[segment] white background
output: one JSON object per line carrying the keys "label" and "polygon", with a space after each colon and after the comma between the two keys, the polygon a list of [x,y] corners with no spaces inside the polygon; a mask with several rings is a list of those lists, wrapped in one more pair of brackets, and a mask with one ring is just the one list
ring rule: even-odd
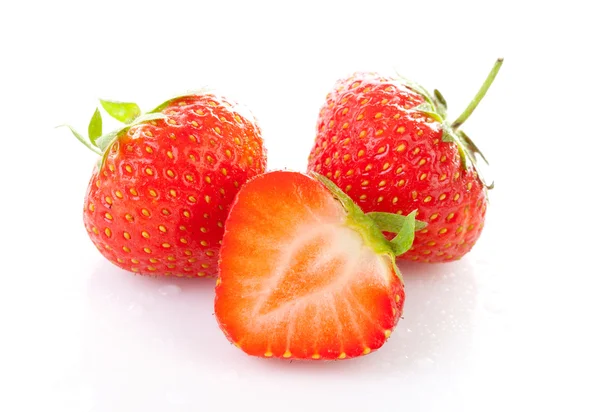
{"label": "white background", "polygon": [[[0,411],[214,411],[219,410],[304,411],[308,410],[393,411],[598,410],[598,315],[599,271],[596,261],[600,244],[598,218],[599,108],[598,17],[593,1],[443,2],[392,1],[332,2],[180,1],[144,2],[110,1],[98,2],[54,0],[46,2],[4,1],[0,10]],[[464,128],[490,158],[496,183],[483,236],[469,255],[459,262],[440,265],[404,265],[407,297],[404,317],[389,342],[378,352],[358,360],[330,363],[295,363],[250,358],[226,342],[212,315],[213,280],[181,281],[135,277],[104,261],[87,237],[81,218],[83,197],[95,157],[65,131],[52,128],[67,121],[84,131],[99,98],[136,101],[146,110],[176,93],[209,85],[251,107],[262,126],[271,169],[305,170],[320,105],[336,79],[358,70],[398,71],[428,87],[443,90],[453,117],[462,111],[499,55],[506,61],[490,92]]]}

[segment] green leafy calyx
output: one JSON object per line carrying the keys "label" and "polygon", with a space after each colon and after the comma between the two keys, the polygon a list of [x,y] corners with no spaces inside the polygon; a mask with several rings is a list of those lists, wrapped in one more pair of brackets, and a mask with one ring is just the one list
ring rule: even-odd
{"label": "green leafy calyx", "polygon": [[[425,227],[426,223],[415,220],[416,210],[406,216],[391,213],[379,212],[365,213],[354,203],[350,197],[331,181],[320,174],[312,173],[312,176],[327,188],[335,198],[339,201],[346,212],[346,224],[360,234],[365,242],[375,253],[390,256],[393,262],[396,257],[405,253],[411,248],[414,240],[415,230],[419,230]],[[397,233],[393,239],[389,240],[384,236],[383,232]],[[400,272],[396,269],[396,274],[401,278]]]}
{"label": "green leafy calyx", "polygon": [[437,89],[431,94],[421,86],[399,75],[399,80],[407,87],[420,94],[423,98],[424,102],[411,110],[417,111],[432,118],[440,124],[443,132],[442,137],[442,142],[453,143],[457,145],[463,167],[466,168],[470,166],[475,169],[479,177],[489,190],[493,187],[493,182],[487,183],[478,165],[477,159],[478,155],[486,164],[488,163],[485,157],[473,142],[460,128],[473,112],[485,95],[493,82],[503,63],[503,58],[498,58],[491,71],[475,96],[466,108],[454,122],[448,122],[446,117],[447,113],[447,103],[441,92]]}

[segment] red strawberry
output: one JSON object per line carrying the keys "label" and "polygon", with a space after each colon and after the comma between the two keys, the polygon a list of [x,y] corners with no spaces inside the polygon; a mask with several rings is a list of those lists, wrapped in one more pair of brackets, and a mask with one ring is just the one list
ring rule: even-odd
{"label": "red strawberry", "polygon": [[407,80],[385,77],[370,73],[358,73],[337,83],[320,112],[316,140],[310,155],[308,170],[323,174],[330,178],[366,211],[380,211],[400,213],[417,209],[419,219],[427,222],[428,226],[417,233],[413,248],[400,258],[426,262],[456,261],[469,252],[479,237],[483,227],[486,210],[486,186],[476,168],[475,155],[479,154],[485,160],[474,144],[459,128],[475,108],[490,86],[502,63],[499,59],[474,100],[456,122],[450,124],[446,119],[446,102],[437,89],[432,96],[419,86]]}
{"label": "red strawberry", "polygon": [[117,132],[101,137],[101,118],[97,109],[90,123],[90,141],[73,131],[75,135],[88,147],[103,156],[101,163],[94,171],[86,194],[84,209],[84,223],[91,239],[102,254],[109,260],[123,269],[143,274],[185,276],[190,277],[215,276],[224,223],[231,203],[240,187],[250,178],[264,172],[266,159],[260,130],[253,119],[244,117],[238,107],[222,97],[209,93],[201,93],[183,96],[167,101],[145,116],[138,117],[140,109],[134,104],[102,101],[103,107],[114,117],[129,124]]}
{"label": "red strawberry", "polygon": [[[344,359],[370,353],[383,345],[401,316],[404,302],[404,288],[402,278],[395,265],[395,257],[410,248],[414,235],[414,213],[408,217],[387,213],[364,214],[340,189],[322,176],[316,175],[317,180],[296,172],[272,172],[254,178],[241,189],[232,206],[225,228],[215,297],[215,314],[220,326],[230,341],[247,353],[254,356],[305,359]],[[386,240],[381,229],[400,233],[393,241]]]}

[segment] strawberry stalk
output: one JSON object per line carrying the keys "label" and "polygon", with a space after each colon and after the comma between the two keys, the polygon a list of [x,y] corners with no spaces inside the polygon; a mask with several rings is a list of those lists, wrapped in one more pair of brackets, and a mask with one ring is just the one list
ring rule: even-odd
{"label": "strawberry stalk", "polygon": [[489,88],[493,82],[503,63],[503,58],[498,58],[495,63],[492,69],[477,93],[463,112],[451,125],[452,128],[456,130],[466,121],[476,108],[486,94]]}

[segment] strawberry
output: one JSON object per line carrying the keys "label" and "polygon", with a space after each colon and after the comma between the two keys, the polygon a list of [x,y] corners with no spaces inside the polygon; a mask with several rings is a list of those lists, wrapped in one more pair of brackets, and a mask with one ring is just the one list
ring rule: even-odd
{"label": "strawberry", "polygon": [[146,115],[140,116],[139,107],[132,103],[101,101],[103,107],[112,116],[127,124],[122,129],[101,137],[102,121],[100,113],[97,109],[89,125],[89,141],[71,128],[76,137],[89,148],[103,157],[98,166],[94,169],[85,198],[84,211],[84,224],[92,241],[104,257],[123,269],[141,274],[199,277],[216,275],[218,255],[226,219],[230,205],[240,187],[250,178],[264,172],[266,160],[260,129],[252,118],[243,116],[240,107],[215,94],[205,92],[177,97],[167,101]]}
{"label": "strawberry", "polygon": [[487,187],[477,169],[476,155],[484,158],[469,137],[459,129],[475,108],[493,81],[502,63],[499,58],[475,99],[453,124],[446,120],[446,102],[437,89],[432,96],[418,85],[405,79],[386,77],[371,73],[358,73],[337,83],[320,111],[316,140],[309,157],[308,170],[323,174],[331,179],[367,212],[376,211],[399,213],[417,209],[417,217],[429,225],[417,233],[412,249],[400,258],[424,262],[439,262],[457,260],[469,252],[479,237],[483,228],[487,205]]}
{"label": "strawberry", "polygon": [[[395,256],[402,254],[411,246],[415,227],[414,213],[407,217],[385,213],[364,214],[339,188],[322,176],[315,174],[315,178],[296,172],[277,171],[261,175],[251,180],[241,189],[233,203],[225,228],[215,298],[215,314],[221,328],[229,340],[248,354],[260,357],[274,357],[292,359],[345,359],[367,354],[381,347],[390,335],[402,314],[404,299],[404,283],[395,263]],[[381,230],[398,232],[391,242],[384,237]]]}

